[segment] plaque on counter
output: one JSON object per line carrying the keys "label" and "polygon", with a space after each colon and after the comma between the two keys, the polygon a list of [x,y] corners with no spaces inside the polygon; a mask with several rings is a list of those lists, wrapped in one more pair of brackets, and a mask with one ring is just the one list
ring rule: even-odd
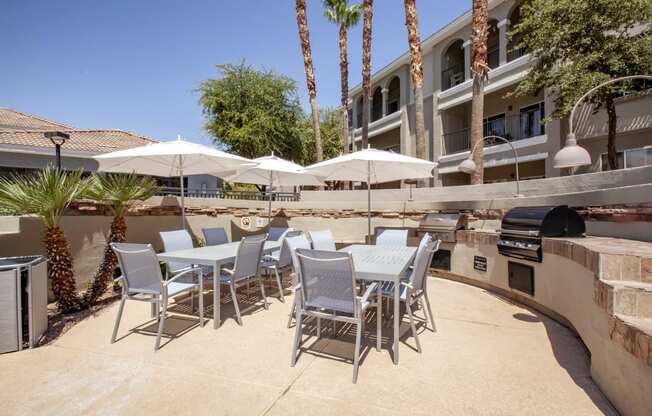
{"label": "plaque on counter", "polygon": [[486,257],[478,256],[474,256],[473,265],[474,263],[474,269],[478,271],[485,272],[487,271],[487,259]]}

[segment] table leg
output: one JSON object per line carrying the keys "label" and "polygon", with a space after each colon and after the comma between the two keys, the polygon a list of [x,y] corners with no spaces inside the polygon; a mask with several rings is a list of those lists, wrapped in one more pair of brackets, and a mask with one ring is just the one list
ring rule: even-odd
{"label": "table leg", "polygon": [[215,263],[213,269],[213,309],[214,325],[214,329],[219,328],[221,320],[220,313],[220,306],[221,304],[220,299],[221,285],[219,280],[220,274],[220,265],[217,263]]}
{"label": "table leg", "polygon": [[399,360],[399,327],[400,321],[399,317],[400,297],[400,284],[397,280],[394,285],[394,325],[393,342],[394,364],[398,366]]}
{"label": "table leg", "polygon": [[377,340],[376,347],[377,351],[381,351],[382,325],[382,296],[381,285],[378,281],[377,288],[377,292],[376,296],[377,302],[377,314],[376,318],[377,320]]}

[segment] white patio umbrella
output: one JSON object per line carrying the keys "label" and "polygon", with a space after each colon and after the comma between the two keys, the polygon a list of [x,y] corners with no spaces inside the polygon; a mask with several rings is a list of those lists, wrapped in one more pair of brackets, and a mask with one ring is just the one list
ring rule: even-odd
{"label": "white patio umbrella", "polygon": [[303,171],[302,166],[278,157],[273,155],[257,158],[252,160],[256,165],[241,168],[238,172],[230,176],[224,178],[227,182],[234,183],[243,183],[269,186],[268,199],[268,221],[271,222],[271,211],[272,197],[271,190],[273,186],[295,186],[304,185],[319,186],[324,184],[322,180],[314,175]]}
{"label": "white patio umbrella", "polygon": [[178,140],[154,143],[149,145],[99,155],[93,157],[99,164],[98,172],[133,173],[164,177],[180,177],[181,195],[182,227],[186,226],[185,214],[184,175],[209,174],[222,177],[232,174],[244,166],[253,166],[253,162],[248,159],[234,155],[206,146],[185,141],[178,136]]}
{"label": "white patio umbrella", "polygon": [[304,171],[311,173],[326,180],[353,181],[366,182],[368,194],[368,235],[371,236],[371,198],[370,185],[374,184],[399,180],[432,177],[436,163],[429,161],[411,157],[388,151],[368,148],[308,166]]}

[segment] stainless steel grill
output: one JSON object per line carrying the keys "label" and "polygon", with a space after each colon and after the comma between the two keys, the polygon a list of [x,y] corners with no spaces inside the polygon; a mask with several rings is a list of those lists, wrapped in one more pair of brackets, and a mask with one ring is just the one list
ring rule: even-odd
{"label": "stainless steel grill", "polygon": [[467,219],[466,215],[458,213],[431,213],[424,216],[419,223],[418,230],[417,230],[419,237],[425,233],[430,233],[435,238],[439,239],[443,242],[456,242],[456,230],[465,229],[467,225]]}

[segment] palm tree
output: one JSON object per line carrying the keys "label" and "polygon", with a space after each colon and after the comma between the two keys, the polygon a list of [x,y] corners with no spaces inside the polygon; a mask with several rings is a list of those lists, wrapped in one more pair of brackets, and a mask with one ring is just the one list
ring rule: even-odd
{"label": "palm tree", "polygon": [[418,24],[418,19],[416,7],[416,0],[404,0],[406,23],[408,31],[408,38],[411,60],[411,77],[415,95],[416,138],[416,157],[426,159],[426,148],[425,127],[423,103],[423,78],[422,55]]}
{"label": "palm tree", "polygon": [[113,219],[110,226],[110,230],[104,252],[102,261],[94,275],[91,285],[85,294],[84,299],[85,304],[91,305],[105,292],[113,278],[113,274],[118,264],[117,259],[110,245],[112,243],[120,243],[125,241],[127,228],[125,214],[129,205],[136,201],[145,200],[155,195],[158,189],[156,182],[153,178],[140,176],[133,174],[107,174],[105,175],[95,175],[92,183],[85,196],[90,199],[109,204],[112,208],[113,214]]}
{"label": "palm tree", "polygon": [[12,211],[39,216],[45,225],[44,241],[48,263],[48,276],[52,286],[52,290],[60,310],[64,313],[75,312],[84,306],[77,292],[73,272],[70,246],[59,224],[60,219],[67,207],[75,200],[81,197],[89,186],[89,179],[83,179],[81,170],[69,172],[59,170],[50,166],[33,174],[22,176],[14,175],[8,178],[0,178],[0,206]]}
{"label": "palm tree", "polygon": [[471,175],[471,184],[483,184],[483,141],[484,95],[484,84],[488,78],[487,51],[488,23],[488,4],[487,0],[472,0],[472,58],[471,70],[473,79],[472,100],[471,127],[471,149],[476,149],[473,155],[473,160],[478,168]]}
{"label": "palm tree", "polygon": [[316,97],[316,86],[312,58],[310,41],[308,27],[306,11],[306,4],[305,0],[296,0],[296,17],[301,43],[308,91],[309,95],[312,115],[312,125],[315,138],[316,156],[318,162],[323,160],[323,152],[321,140],[321,135],[319,123],[319,112]]}
{"label": "palm tree", "polygon": [[373,7],[373,0],[363,0],[363,12],[364,16],[363,23],[363,42],[362,83],[363,94],[362,119],[362,147],[363,149],[367,148],[368,144],[369,107],[371,68],[371,47],[372,29]]}
{"label": "palm tree", "polygon": [[324,0],[325,11],[324,16],[333,23],[339,25],[339,42],[340,64],[341,90],[342,128],[342,145],[344,153],[348,153],[349,122],[348,117],[349,106],[348,105],[348,54],[347,50],[348,44],[348,29],[358,23],[361,13],[361,4],[356,4],[348,5],[348,0]]}

